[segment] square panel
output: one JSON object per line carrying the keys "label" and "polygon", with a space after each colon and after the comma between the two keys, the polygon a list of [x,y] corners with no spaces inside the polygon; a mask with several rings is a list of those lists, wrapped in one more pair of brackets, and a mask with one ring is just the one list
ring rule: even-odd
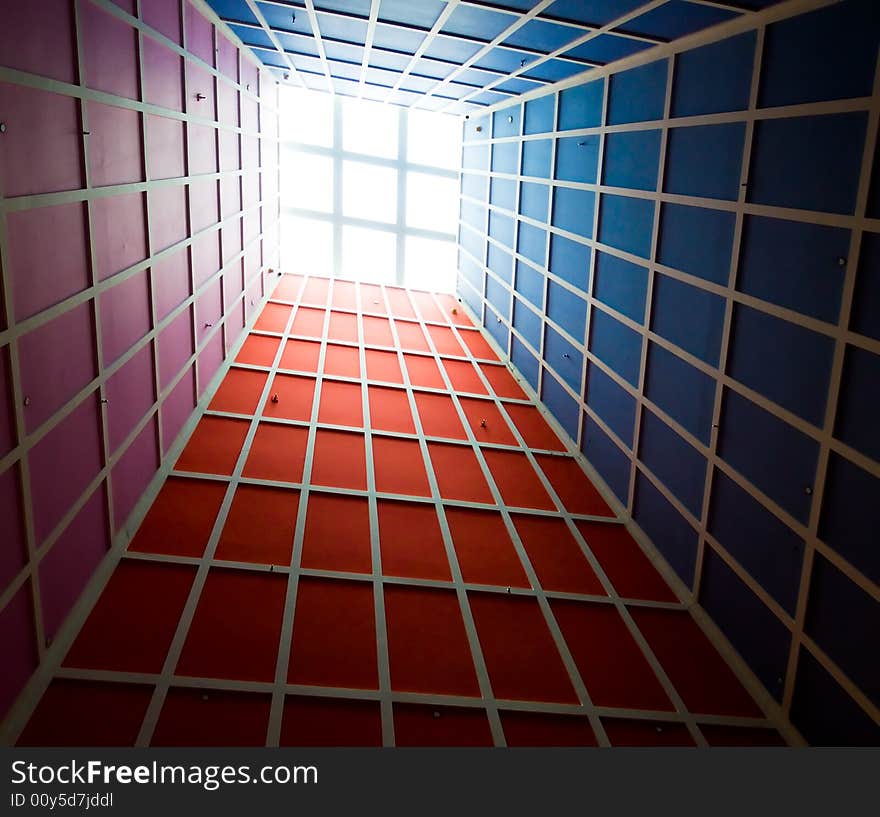
{"label": "square panel", "polygon": [[367,485],[365,472],[366,466],[364,442],[364,436],[360,434],[320,429],[316,432],[314,456],[311,475],[312,484],[362,490],[366,490]]}
{"label": "square panel", "polygon": [[324,371],[325,375],[354,378],[361,378],[360,354],[357,347],[336,345],[328,343],[325,350]]}
{"label": "square panel", "polygon": [[251,478],[298,483],[302,481],[308,434],[308,429],[275,423],[261,422],[258,426],[243,471],[243,476]]}
{"label": "square panel", "polygon": [[569,512],[589,515],[608,516],[614,515],[607,504],[573,458],[538,454],[536,459],[539,466],[549,480],[555,492]]}
{"label": "square panel", "polygon": [[492,504],[494,501],[473,449],[469,446],[429,443],[428,448],[441,497],[445,499],[453,499]]}
{"label": "square panel", "polygon": [[451,581],[451,575],[443,540],[434,505],[420,503],[379,500],[377,504],[383,575]]}
{"label": "square panel", "polygon": [[500,513],[466,508],[447,507],[445,511],[453,544],[465,583],[528,588],[530,584]]}
{"label": "square panel", "polygon": [[249,426],[248,421],[213,417],[203,417],[196,427],[175,466],[178,470],[200,472],[210,474],[230,475],[235,467]]}
{"label": "square panel", "polygon": [[394,715],[395,745],[416,747],[433,746],[461,747],[465,746],[488,747],[494,746],[492,736],[485,710],[481,708],[472,708],[396,703],[393,708]]}
{"label": "square panel", "polygon": [[376,490],[383,493],[402,494],[428,497],[431,493],[419,444],[414,440],[377,436],[373,435],[372,442]]}
{"label": "square panel", "polygon": [[286,566],[290,564],[299,502],[299,492],[250,485],[239,485],[235,492],[215,554],[216,559]]}
{"label": "square panel", "polygon": [[289,696],[285,699],[279,746],[327,747],[352,746],[382,746],[381,712],[378,702],[343,699],[297,696]]}
{"label": "square panel", "polygon": [[368,501],[364,498],[311,492],[309,496],[301,562],[302,568],[351,572],[369,574],[372,570],[370,523]]}
{"label": "square panel", "polygon": [[371,429],[375,430],[415,434],[415,428],[410,408],[408,396],[406,390],[370,386],[368,390]]}
{"label": "square panel", "polygon": [[271,695],[210,689],[172,687],[168,691],[151,740],[150,746],[248,746],[261,747],[265,745],[271,704]]}
{"label": "square panel", "polygon": [[508,747],[573,747],[596,746],[597,742],[588,720],[584,717],[515,711],[501,711],[500,715],[506,743]]}
{"label": "square panel", "polygon": [[314,378],[280,374],[276,374],[270,384],[269,397],[263,409],[263,415],[267,418],[272,418],[307,422],[311,419],[313,407],[315,384]]}
{"label": "square panel", "polygon": [[359,384],[328,380],[322,380],[321,395],[318,417],[318,423],[352,427],[357,428],[363,428],[364,422],[361,385]]}

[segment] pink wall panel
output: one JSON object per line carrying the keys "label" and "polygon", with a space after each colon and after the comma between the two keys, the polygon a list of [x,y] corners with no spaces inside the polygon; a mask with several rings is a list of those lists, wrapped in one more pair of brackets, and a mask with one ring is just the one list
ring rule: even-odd
{"label": "pink wall panel", "polygon": [[245,253],[245,283],[249,285],[251,281],[260,274],[261,260],[260,245],[252,243],[248,247]]}
{"label": "pink wall panel", "polygon": [[148,194],[151,217],[150,221],[151,239],[151,245],[153,252],[158,252],[187,238],[187,220],[186,189],[185,185],[170,185],[159,189],[151,190]]}
{"label": "pink wall panel", "polygon": [[18,469],[18,465],[13,465],[0,475],[0,517],[3,521],[3,537],[0,546],[0,587],[5,588],[9,582],[24,566],[26,559],[26,544],[23,521]]}
{"label": "pink wall panel", "polygon": [[111,454],[116,451],[155,402],[155,391],[153,377],[153,357],[152,344],[147,344],[108,379],[105,389],[109,437],[109,449]]}
{"label": "pink wall panel", "polygon": [[243,207],[246,209],[257,203],[260,199],[260,173],[256,171],[246,172],[242,175]]}
{"label": "pink wall panel", "polygon": [[14,415],[12,404],[12,378],[8,350],[8,346],[0,347],[0,458],[15,446],[16,442]]}
{"label": "pink wall panel", "polygon": [[82,40],[85,65],[85,80],[88,87],[132,99],[138,99],[136,40],[134,29],[89,2],[82,2],[80,6],[83,29]]}
{"label": "pink wall panel", "polygon": [[51,321],[23,336],[19,341],[19,353],[22,390],[29,403],[24,410],[26,428],[30,433],[95,377],[95,342],[91,309],[87,302],[73,308]]}
{"label": "pink wall panel", "polygon": [[199,378],[200,396],[204,393],[211,380],[223,361],[224,354],[222,334],[217,332],[208,342],[204,348],[200,353],[197,361]]}
{"label": "pink wall panel", "polygon": [[231,349],[234,345],[245,325],[245,315],[243,303],[239,302],[236,305],[227,307],[226,311],[227,317],[226,321],[227,333],[227,348]]}
{"label": "pink wall panel", "polygon": [[178,0],[151,0],[143,4],[142,20],[175,42],[180,44],[182,40],[181,35],[181,15],[180,4]]}
{"label": "pink wall panel", "polygon": [[144,71],[143,79],[144,91],[144,102],[178,111],[183,111],[183,59],[164,45],[150,37],[144,37],[143,42],[142,56]]}
{"label": "pink wall panel", "polygon": [[190,52],[199,57],[210,65],[214,65],[213,28],[210,22],[199,13],[190,3],[186,3],[185,16],[187,47]]}
{"label": "pink wall panel", "polygon": [[241,234],[241,220],[237,219],[228,224],[225,224],[222,229],[222,257],[224,266],[230,262],[242,249]]}
{"label": "pink wall panel", "polygon": [[0,641],[3,645],[4,670],[0,675],[0,712],[5,712],[26,680],[36,667],[38,659],[34,643],[34,632],[30,586],[25,584],[0,613]]}
{"label": "pink wall panel", "polygon": [[99,410],[99,401],[96,393],[88,397],[38,443],[29,454],[32,501],[36,538],[39,545],[45,539],[101,469],[102,463]]}
{"label": "pink wall panel", "polygon": [[237,83],[238,80],[238,50],[235,45],[218,31],[217,44],[217,68],[226,76]]}
{"label": "pink wall panel", "polygon": [[259,72],[257,66],[248,59],[244,58],[241,60],[240,77],[240,84],[252,93],[259,94]]}
{"label": "pink wall panel", "polygon": [[133,16],[136,15],[136,4],[135,0],[112,0],[113,3]]}
{"label": "pink wall panel", "polygon": [[145,210],[146,201],[143,193],[132,193],[95,199],[91,202],[93,237],[98,279],[103,280],[145,259],[148,255],[147,250]]}
{"label": "pink wall panel", "polygon": [[224,302],[227,306],[227,312],[230,305],[234,304],[238,297],[244,289],[241,264],[239,263],[230,267],[223,275]]}
{"label": "pink wall panel", "polygon": [[259,234],[259,214],[256,212],[248,212],[243,215],[243,239],[246,246]]}
{"label": "pink wall panel", "polygon": [[39,570],[40,594],[47,637],[53,637],[103,557],[109,548],[105,493],[102,487],[96,490],[40,563]]}
{"label": "pink wall panel", "polygon": [[242,136],[242,167],[249,170],[256,169],[259,165],[259,140],[253,136]]}
{"label": "pink wall panel", "polygon": [[219,130],[219,146],[220,170],[238,170],[240,166],[239,147],[239,138],[236,132],[225,130]]}
{"label": "pink wall panel", "polygon": [[153,279],[156,301],[157,319],[161,320],[190,295],[189,264],[187,250],[180,250],[153,266]]}
{"label": "pink wall panel", "polygon": [[160,388],[165,389],[180,371],[185,363],[193,353],[192,340],[192,325],[191,310],[187,309],[172,321],[160,334],[158,342],[159,358]]}
{"label": "pink wall panel", "polygon": [[253,312],[259,310],[259,303],[262,296],[262,282],[259,277],[249,283],[247,289],[247,294],[245,300],[245,307],[246,317],[249,319]]}
{"label": "pink wall panel", "polygon": [[202,180],[191,183],[189,187],[190,203],[193,234],[215,223],[219,220],[218,189],[218,182],[214,180]]}
{"label": "pink wall panel", "polygon": [[185,66],[187,83],[186,112],[202,119],[216,121],[215,77],[207,70],[188,60]]}
{"label": "pink wall panel", "polygon": [[193,286],[197,292],[199,287],[220,269],[219,231],[212,231],[195,237],[192,244]]}
{"label": "pink wall panel", "polygon": [[212,126],[199,125],[189,122],[188,128],[189,168],[190,174],[196,174],[217,173],[216,131]]}
{"label": "pink wall panel", "polygon": [[177,178],[185,175],[184,122],[160,116],[146,115],[147,144],[147,165],[150,179]]}
{"label": "pink wall panel", "polygon": [[147,272],[144,270],[103,292],[99,299],[101,323],[102,347],[104,363],[109,364],[124,354],[138,340],[150,331],[150,302]]}
{"label": "pink wall panel", "polygon": [[162,429],[163,445],[166,453],[169,449],[196,405],[195,396],[195,378],[193,365],[185,374],[166,398],[162,405]]}
{"label": "pink wall panel", "polygon": [[239,126],[238,99],[238,90],[232,85],[223,81],[217,82],[218,96],[218,113],[219,121],[227,125],[235,126]]}
{"label": "pink wall panel", "polygon": [[7,128],[0,142],[0,180],[4,197],[78,189],[83,186],[81,166],[82,144],[79,103],[75,98],[0,82],[0,110]]}
{"label": "pink wall panel", "polygon": [[[74,24],[71,3],[67,0],[42,0],[42,2],[3,2],[3,24],[0,28],[0,52],[3,64],[9,67],[72,83],[76,81],[76,66]],[[33,36],[32,31],[40,30],[40,37]]]}
{"label": "pink wall panel", "polygon": [[12,212],[7,215],[9,272],[12,282],[14,310],[17,321],[27,318],[89,286],[90,282],[87,242],[86,204],[72,203],[58,206]]}
{"label": "pink wall panel", "polygon": [[129,183],[143,180],[143,169],[140,113],[128,109],[89,102],[87,106],[89,122],[89,162],[91,183],[95,186]]}
{"label": "pink wall panel", "polygon": [[250,97],[243,94],[241,96],[241,125],[244,130],[250,133],[255,133],[258,128],[259,116],[258,112],[259,110],[258,102]]}
{"label": "pink wall panel", "polygon": [[157,422],[154,414],[111,471],[111,478],[114,519],[116,531],[121,529],[139,498],[146,489],[152,477],[159,467],[159,458],[157,440]]}
{"label": "pink wall panel", "polygon": [[224,219],[240,212],[241,208],[240,180],[238,176],[227,175],[221,178],[221,201],[222,207],[221,214]]}
{"label": "pink wall panel", "polygon": [[220,279],[209,285],[196,301],[196,330],[197,344],[201,345],[216,325],[222,314],[222,288]]}

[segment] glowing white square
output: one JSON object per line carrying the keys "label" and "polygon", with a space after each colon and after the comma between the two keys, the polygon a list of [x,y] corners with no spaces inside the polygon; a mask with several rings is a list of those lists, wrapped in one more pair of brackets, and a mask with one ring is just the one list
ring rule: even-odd
{"label": "glowing white square", "polygon": [[457,270],[457,244],[453,241],[444,241],[411,236],[406,238],[405,251],[405,267],[404,286],[438,292],[455,293]]}
{"label": "glowing white square", "polygon": [[315,275],[330,276],[333,272],[333,228],[332,223],[282,214],[280,225],[281,267],[286,272]]}
{"label": "glowing white square", "polygon": [[279,130],[282,141],[296,141],[330,148],[333,144],[333,98],[330,94],[306,90],[282,84],[280,88],[279,107]]}
{"label": "glowing white square", "polygon": [[398,135],[400,108],[366,100],[343,100],[342,119],[343,151],[353,152],[388,158],[396,158],[398,153]]}
{"label": "glowing white square", "polygon": [[281,155],[281,200],[283,206],[290,206],[329,213],[333,211],[333,161],[331,157],[317,156],[285,148]]}
{"label": "glowing white square", "polygon": [[408,162],[457,170],[460,166],[461,150],[462,120],[455,116],[419,110],[409,110],[408,117],[407,158]]}
{"label": "glowing white square", "polygon": [[342,172],[342,207],[344,216],[387,222],[397,222],[397,173],[394,169],[352,161],[344,161]]}
{"label": "glowing white square", "polygon": [[342,226],[342,256],[340,273],[342,277],[355,280],[384,283],[394,283],[396,278],[396,235],[391,232],[354,226]]}
{"label": "glowing white square", "polygon": [[457,179],[435,176],[431,174],[411,172],[407,174],[406,211],[406,220],[407,226],[454,234],[458,223],[459,195]]}

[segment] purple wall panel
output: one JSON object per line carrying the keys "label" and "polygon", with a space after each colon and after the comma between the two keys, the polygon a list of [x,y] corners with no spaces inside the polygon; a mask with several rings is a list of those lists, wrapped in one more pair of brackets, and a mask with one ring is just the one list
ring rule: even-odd
{"label": "purple wall panel", "polygon": [[232,170],[238,170],[240,166],[239,147],[238,133],[224,130],[219,130],[219,145],[220,149],[219,154],[221,171]]}
{"label": "purple wall panel", "polygon": [[14,415],[12,404],[12,377],[10,369],[9,352],[7,345],[0,349],[0,457],[4,456],[16,445],[16,437]]}
{"label": "purple wall panel", "polygon": [[235,87],[226,82],[220,81],[217,86],[218,88],[218,111],[219,121],[225,124],[235,126],[239,126],[238,105],[238,92]]}
{"label": "purple wall panel", "polygon": [[197,344],[201,345],[216,325],[222,314],[222,288],[220,280],[216,280],[206,288],[196,301],[196,332]]}
{"label": "purple wall panel", "polygon": [[111,480],[113,492],[114,523],[117,531],[123,527],[128,516],[159,467],[159,460],[157,440],[157,424],[155,414],[113,468],[111,474]]}
{"label": "purple wall panel", "polygon": [[58,206],[12,212],[7,215],[9,272],[12,282],[15,317],[19,321],[31,316],[88,287],[90,282],[87,242],[86,203],[72,203]]}
{"label": "purple wall panel", "polygon": [[149,192],[151,241],[152,252],[158,252],[185,239],[187,235],[186,190],[185,185],[170,185]]}
{"label": "purple wall panel", "polygon": [[[3,65],[23,71],[50,77],[64,82],[73,83],[76,79],[76,66],[74,24],[71,3],[67,0],[42,0],[42,2],[3,2],[3,24],[0,28],[0,50]],[[38,29],[40,33],[39,38],[32,35]]]}
{"label": "purple wall panel", "polygon": [[197,361],[198,367],[200,393],[200,397],[204,394],[214,375],[222,363],[224,355],[222,333],[217,332],[208,342],[200,353]]}
{"label": "purple wall panel", "polygon": [[187,88],[186,109],[188,113],[200,118],[215,121],[216,117],[215,96],[215,77],[209,71],[187,60],[185,68],[187,80]]}
{"label": "purple wall panel", "polygon": [[160,334],[158,342],[159,356],[160,388],[165,389],[178,373],[193,353],[192,340],[192,334],[191,309],[187,309],[171,322]]}
{"label": "purple wall panel", "polygon": [[130,14],[134,16],[136,15],[135,0],[112,0],[113,3]]}
{"label": "purple wall panel", "polygon": [[54,637],[58,629],[109,548],[105,493],[102,485],[92,495],[40,563],[39,570],[40,594],[47,637]]}
{"label": "purple wall panel", "polygon": [[199,287],[220,269],[219,231],[212,231],[195,237],[192,244],[193,274],[193,288],[197,291]]}
{"label": "purple wall panel", "polygon": [[83,186],[81,166],[82,144],[79,104],[74,98],[0,82],[0,110],[7,128],[0,142],[0,180],[4,197],[78,189]]}
{"label": "purple wall panel", "polygon": [[255,212],[247,212],[242,216],[243,224],[243,239],[246,247],[259,233],[259,214]]}
{"label": "purple wall panel", "polygon": [[191,4],[187,2],[185,10],[185,15],[187,46],[189,51],[211,65],[214,63],[213,27],[210,22],[197,11]]}
{"label": "purple wall panel", "polygon": [[4,668],[0,676],[0,713],[5,713],[17,695],[21,687],[36,667],[38,659],[35,644],[30,587],[26,583],[0,613],[0,641],[3,645]]}
{"label": "purple wall panel", "polygon": [[102,461],[100,432],[99,405],[97,393],[88,397],[36,445],[29,454],[32,502],[37,543],[41,544],[101,469]]}
{"label": "purple wall panel", "polygon": [[257,102],[245,94],[241,94],[241,125],[244,130],[249,133],[254,133],[257,129],[259,118],[258,114],[259,108]]}
{"label": "purple wall panel", "polygon": [[195,394],[195,384],[194,365],[184,375],[167,397],[162,405],[162,433],[165,452],[169,450],[196,405]]}
{"label": "purple wall panel", "polygon": [[83,28],[82,41],[85,64],[85,80],[88,87],[132,99],[138,99],[137,56],[135,31],[127,24],[113,17],[89,2],[84,2],[80,4]]}
{"label": "purple wall panel", "polygon": [[194,181],[189,187],[190,195],[192,230],[195,233],[219,221],[218,196],[218,184],[216,180]]}
{"label": "purple wall panel", "polygon": [[14,464],[0,475],[0,517],[3,521],[3,536],[0,542],[0,587],[5,588],[13,577],[19,572],[26,562],[26,543],[23,520],[18,470],[18,465]]}
{"label": "purple wall panel", "polygon": [[191,122],[188,125],[189,168],[190,174],[204,174],[217,172],[217,154],[215,140],[216,129],[210,126],[198,125]]}
{"label": "purple wall panel", "polygon": [[131,193],[117,196],[94,199],[91,203],[93,237],[98,279],[103,280],[145,259],[148,255],[147,250],[144,193]]}
{"label": "purple wall panel", "polygon": [[147,165],[150,179],[178,178],[185,175],[184,123],[182,121],[159,116],[146,115],[147,141]]}
{"label": "purple wall panel", "polygon": [[245,325],[245,317],[244,306],[241,302],[237,302],[236,305],[227,308],[227,348],[232,348],[240,335]]}
{"label": "purple wall panel", "polygon": [[99,298],[103,357],[105,365],[109,364],[129,350],[134,343],[150,331],[150,302],[147,272],[141,271],[123,282],[112,287],[101,294]]}
{"label": "purple wall panel", "polygon": [[241,236],[241,220],[237,219],[228,224],[225,224],[221,231],[222,235],[222,257],[224,266],[232,260],[242,249]]}
{"label": "purple wall panel", "polygon": [[261,263],[261,254],[259,244],[251,243],[245,252],[245,284],[248,285],[253,281],[255,277],[259,276]]}
{"label": "purple wall panel", "polygon": [[217,67],[219,71],[236,83],[238,80],[238,51],[235,45],[218,31],[217,46]]}
{"label": "purple wall panel", "polygon": [[19,342],[19,353],[22,390],[29,403],[24,409],[27,432],[31,432],[95,377],[95,342],[91,309],[89,303],[83,303],[69,310],[53,320],[23,336]]}
{"label": "purple wall panel", "polygon": [[182,41],[181,36],[180,3],[176,0],[151,0],[143,4],[142,15],[143,21],[178,44]]}
{"label": "purple wall panel", "polygon": [[150,37],[144,37],[142,54],[144,69],[143,83],[144,87],[144,100],[151,104],[177,111],[183,111],[183,59],[165,46]]}
{"label": "purple wall panel", "polygon": [[89,162],[91,181],[94,187],[143,181],[140,115],[137,111],[90,102],[87,106],[89,121]]}
{"label": "purple wall panel", "polygon": [[243,207],[246,209],[257,203],[260,199],[260,174],[255,170],[250,172],[245,172],[242,177]]}
{"label": "purple wall panel", "polygon": [[139,351],[108,379],[105,389],[105,394],[108,401],[106,408],[108,418],[109,448],[111,454],[115,452],[155,402],[155,391],[153,377],[153,353],[151,343]]}
{"label": "purple wall panel", "polygon": [[228,175],[221,178],[221,191],[222,215],[224,219],[239,212],[241,209],[240,178],[238,176]]}
{"label": "purple wall panel", "polygon": [[189,264],[187,250],[181,250],[153,266],[153,282],[156,295],[156,307],[158,320],[162,320],[176,307],[190,295]]}
{"label": "purple wall panel", "polygon": [[227,269],[223,276],[224,302],[227,306],[227,312],[230,305],[234,304],[236,300],[243,290],[242,264],[239,262]]}
{"label": "purple wall panel", "polygon": [[262,279],[258,277],[249,283],[247,289],[247,294],[245,300],[245,310],[247,319],[250,319],[253,312],[257,311],[262,294]]}

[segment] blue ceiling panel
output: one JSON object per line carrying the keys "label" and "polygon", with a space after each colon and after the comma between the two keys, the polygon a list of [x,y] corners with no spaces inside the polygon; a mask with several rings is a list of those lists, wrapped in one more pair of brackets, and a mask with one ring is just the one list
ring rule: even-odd
{"label": "blue ceiling panel", "polygon": [[443,79],[450,75],[457,67],[456,63],[443,62],[422,57],[416,63],[413,72],[419,75]]}
{"label": "blue ceiling panel", "polygon": [[583,72],[589,70],[589,66],[556,59],[552,59],[545,62],[530,70],[523,71],[522,76],[548,82],[552,82],[559,81]]}
{"label": "blue ceiling panel", "polygon": [[462,63],[474,56],[483,46],[478,43],[474,43],[447,36],[438,35],[425,51],[426,55],[455,62]]}
{"label": "blue ceiling panel", "polygon": [[535,55],[504,48],[496,47],[483,56],[474,64],[478,67],[492,69],[497,71],[512,72],[528,65],[539,58]]}
{"label": "blue ceiling panel", "polygon": [[317,42],[314,37],[303,35],[293,35],[280,32],[274,32],[276,37],[285,51],[289,51],[301,54],[306,54],[318,57],[319,53],[317,46]]}
{"label": "blue ceiling panel", "polygon": [[554,51],[582,36],[583,32],[576,28],[540,20],[530,20],[505,40],[505,44],[526,48],[547,53]]}
{"label": "blue ceiling panel", "polygon": [[410,0],[381,0],[379,8],[379,19],[382,20],[430,29],[446,6],[445,0],[419,0],[415,3]]}
{"label": "blue ceiling panel", "polygon": [[694,4],[680,0],[672,0],[667,3],[622,25],[619,29],[632,33],[673,40],[729,20],[740,15],[735,10]]}
{"label": "blue ceiling panel", "polygon": [[[323,42],[325,54],[328,59],[337,59],[352,62],[358,62],[362,61],[363,51],[363,46],[344,43],[331,42],[324,40]],[[372,52],[373,55],[381,52]]]}
{"label": "blue ceiling panel", "polygon": [[521,94],[526,93],[536,88],[541,87],[542,83],[536,82],[516,77],[505,81],[496,86],[496,90],[505,91],[516,94]]}
{"label": "blue ceiling panel", "polygon": [[309,56],[291,55],[291,60],[298,71],[310,71],[316,73],[324,73],[324,69],[322,61],[318,57]]}
{"label": "blue ceiling panel", "polygon": [[422,93],[426,92],[437,85],[437,80],[432,78],[418,76],[411,74],[402,79],[400,87],[409,90]]}
{"label": "blue ceiling panel", "polygon": [[361,73],[361,65],[352,63],[329,61],[331,76],[335,77],[352,79],[358,81]]}
{"label": "blue ceiling panel", "polygon": [[272,4],[258,2],[257,6],[271,28],[283,31],[311,34],[312,30],[308,15],[304,9],[293,7],[287,8]]}
{"label": "blue ceiling panel", "polygon": [[369,64],[372,66],[389,70],[404,71],[409,64],[412,58],[408,55],[403,55],[393,52],[384,51],[379,49],[374,48],[370,50]]}
{"label": "blue ceiling panel", "polygon": [[372,67],[368,67],[365,73],[365,81],[374,84],[390,87],[394,85],[400,76],[398,72],[381,69]]}
{"label": "blue ceiling panel", "polygon": [[421,44],[424,39],[424,34],[417,32],[385,25],[377,24],[375,28],[373,44],[379,47],[412,54]]}
{"label": "blue ceiling panel", "polygon": [[323,37],[356,43],[365,43],[367,28],[366,22],[350,18],[318,13],[317,17],[320,32]]}
{"label": "blue ceiling panel", "polygon": [[441,29],[442,32],[489,41],[493,39],[517,20],[519,16],[515,14],[503,13],[467,6],[458,5]]}
{"label": "blue ceiling panel", "polygon": [[625,57],[654,46],[650,42],[609,34],[604,34],[585,42],[567,52],[565,56],[587,60],[605,64]]}
{"label": "blue ceiling panel", "polygon": [[244,44],[252,46],[261,46],[267,48],[274,49],[275,47],[269,35],[262,30],[245,27],[232,24],[230,27],[235,34],[239,37]]}
{"label": "blue ceiling panel", "polygon": [[317,10],[328,10],[342,12],[347,14],[358,15],[365,17],[369,17],[371,6],[371,0],[315,0],[314,5]]}
{"label": "blue ceiling panel", "polygon": [[247,4],[246,0],[212,0],[211,6],[214,10],[222,19],[226,20],[257,24],[257,20]]}
{"label": "blue ceiling panel", "polygon": [[603,26],[645,4],[646,0],[557,0],[541,15],[569,20],[589,25]]}

